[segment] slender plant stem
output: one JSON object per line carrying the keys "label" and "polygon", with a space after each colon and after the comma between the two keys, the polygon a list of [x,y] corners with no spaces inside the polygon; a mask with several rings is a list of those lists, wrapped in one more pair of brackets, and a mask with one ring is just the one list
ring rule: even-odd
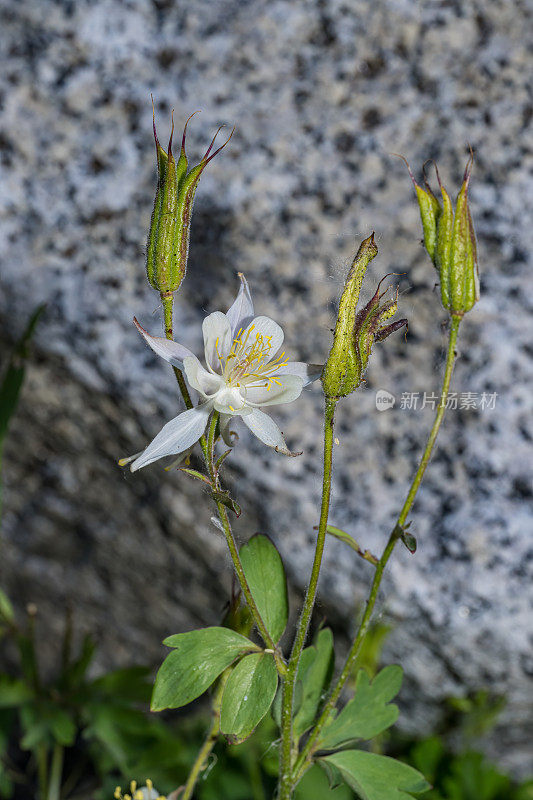
{"label": "slender plant stem", "polygon": [[39,794],[40,800],[47,800],[48,780],[48,759],[47,748],[43,743],[37,746],[35,751],[35,755],[37,763]]}
{"label": "slender plant stem", "polygon": [[456,346],[461,316],[452,315],[449,336],[447,355],[439,406],[420,462],[412,482],[404,504],[377,565],[363,617],[341,673],[313,730],[295,765],[293,781],[295,785],[309,766],[316,742],[322,729],[328,720],[338,700],[343,687],[351,674],[362,643],[368,631],[385,567],[402,532],[431,456],[444,415],[456,356]]}
{"label": "slender plant stem", "polygon": [[279,800],[289,800],[292,795],[292,758],[293,754],[292,725],[294,692],[299,662],[305,642],[316,597],[320,570],[325,543],[330,501],[331,485],[333,435],[336,400],[326,398],[324,429],[324,460],[321,510],[313,566],[288,666],[288,670],[283,682],[281,722],[281,743],[279,789]]}
{"label": "slender plant stem", "polygon": [[[218,514],[242,591],[253,616],[256,624],[267,647],[273,651],[278,671],[282,675],[286,674],[287,668],[283,660],[279,649],[269,633],[251,592],[242,564],[229,519],[226,506],[215,498]],[[214,453],[215,435],[218,418],[218,412],[213,412],[210,423],[207,440],[206,464],[215,491],[220,489],[219,479],[214,464]]]}
{"label": "slender plant stem", "polygon": [[63,768],[64,749],[62,745],[56,743],[54,747],[51,764],[47,800],[60,800],[61,790],[61,784]]}
{"label": "slender plant stem", "polygon": [[[173,294],[170,292],[162,292],[160,295],[162,303],[164,320],[164,329],[166,338],[173,341]],[[193,408],[193,404],[183,374],[179,368],[173,366],[174,373],[182,396],[187,409]]]}
{"label": "slender plant stem", "polygon": [[212,723],[203,745],[199,752],[185,784],[184,791],[181,796],[181,800],[191,800],[195,786],[200,776],[201,772],[205,770],[206,763],[215,745],[220,734],[220,723],[222,696],[231,670],[227,669],[222,675],[219,681],[213,698],[212,707]]}
{"label": "slender plant stem", "polygon": [[397,521],[397,525],[401,527],[405,524],[408,514],[414,502],[416,494],[419,488],[430,459],[435,442],[444,416],[456,355],[456,345],[462,316],[452,314],[450,326],[447,355],[440,401],[436,416],[428,438],[422,458],[409,490],[408,494]]}

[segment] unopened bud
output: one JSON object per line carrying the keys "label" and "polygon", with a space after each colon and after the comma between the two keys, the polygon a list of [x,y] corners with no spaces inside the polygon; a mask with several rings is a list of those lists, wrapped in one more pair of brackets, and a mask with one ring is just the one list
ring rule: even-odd
{"label": "unopened bud", "polygon": [[379,286],[371,300],[358,313],[357,306],[362,282],[369,263],[378,253],[373,234],[363,241],[349,271],[341,298],[332,347],[322,374],[322,384],[326,397],[336,399],[346,396],[355,390],[360,384],[369,359],[373,343],[384,339],[393,332],[407,325],[406,318],[384,325],[397,312],[397,297],[381,304],[381,299],[386,292],[380,293]]}
{"label": "unopened bud", "polygon": [[434,195],[426,179],[424,189],[418,185],[407,163],[410,175],[414,185],[420,210],[424,235],[424,244],[440,276],[441,297],[443,305],[450,313],[459,316],[470,310],[479,298],[479,275],[475,234],[468,203],[468,190],[473,160],[472,154],[464,173],[463,183],[456,200],[455,209],[448,193],[441,182],[437,167],[435,167],[442,197],[442,206]]}
{"label": "unopened bud", "polygon": [[173,121],[167,152],[161,146],[157,136],[154,113],[153,127],[157,159],[158,181],[147,244],[147,255],[146,264],[147,276],[151,286],[162,294],[170,294],[178,289],[186,273],[188,257],[189,237],[193,203],[196,189],[202,173],[209,162],[225,147],[232,135],[233,131],[221,147],[211,153],[219,128],[201,162],[189,170],[185,147],[187,125],[193,115],[188,119],[183,133],[180,154],[176,163],[172,150],[172,143],[174,127]]}

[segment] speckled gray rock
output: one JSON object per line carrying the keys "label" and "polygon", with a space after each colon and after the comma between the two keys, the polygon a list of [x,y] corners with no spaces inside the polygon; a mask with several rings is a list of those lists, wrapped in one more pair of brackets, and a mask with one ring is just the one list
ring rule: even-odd
{"label": "speckled gray rock", "polygon": [[[404,726],[431,725],[440,697],[482,686],[508,695],[508,709],[486,747],[517,773],[526,771],[531,702],[530,529],[531,390],[526,312],[530,304],[532,228],[521,225],[531,200],[525,132],[530,116],[526,2],[413,3],[408,0],[197,2],[187,7],[162,0],[60,2],[3,0],[1,30],[0,210],[2,343],[10,342],[37,301],[48,301],[18,417],[12,428],[5,457],[5,510],[2,579],[19,603],[34,599],[42,610],[44,631],[58,632],[60,605],[71,601],[82,624],[99,632],[102,664],[159,660],[163,634],[218,620],[231,582],[229,564],[200,487],[156,465],[132,477],[116,468],[116,457],[139,450],[178,407],[172,375],[143,345],[130,322],[134,313],[153,331],[158,330],[157,298],[144,281],[143,250],[155,182],[149,93],[153,91],[162,136],[172,107],[179,126],[196,107],[204,111],[190,126],[189,152],[198,155],[220,122],[238,125],[230,147],[210,165],[200,183],[193,224],[189,272],[177,302],[177,336],[196,349],[203,313],[229,305],[242,269],[252,284],[258,310],[282,322],[291,355],[315,361],[325,357],[345,266],[361,237],[375,229],[381,254],[371,266],[366,293],[386,271],[402,272],[402,312],[411,319],[408,339],[398,335],[375,349],[364,390],[340,407],[332,519],[372,550],[380,550],[400,505],[431,419],[431,411],[401,409],[401,393],[437,390],[445,340],[433,273],[419,245],[419,221],[405,167],[389,153],[402,152],[416,168],[429,156],[437,159],[450,187],[459,183],[468,141],[477,151],[472,196],[480,248],[483,298],[463,326],[455,383],[457,391],[497,393],[495,409],[450,411],[435,459],[411,517],[420,546],[416,556],[397,550],[380,607],[396,624],[385,654],[406,665]],[[228,473],[245,511],[236,528],[240,536],[259,528],[277,539],[296,589],[306,583],[320,488],[320,387],[314,386],[298,404],[277,411],[290,445],[306,451],[300,459],[282,459],[243,433]],[[328,543],[320,610],[349,626],[354,602],[364,598],[370,570],[335,543]],[[377,388],[394,392],[398,403],[386,413],[374,408]]]}

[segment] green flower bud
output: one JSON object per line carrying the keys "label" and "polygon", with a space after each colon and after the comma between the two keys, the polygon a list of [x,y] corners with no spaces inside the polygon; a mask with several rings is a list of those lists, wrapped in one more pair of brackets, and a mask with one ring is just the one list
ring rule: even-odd
{"label": "green flower bud", "polygon": [[158,181],[147,244],[147,253],[146,266],[148,280],[152,287],[163,295],[169,295],[178,289],[186,273],[188,256],[190,225],[195,192],[202,173],[209,162],[224,148],[231,138],[234,128],[225,143],[210,155],[216,137],[223,126],[219,128],[201,162],[189,170],[185,147],[186,132],[188,123],[194,114],[186,122],[183,134],[180,155],[176,163],[172,150],[174,123],[172,118],[172,128],[167,153],[161,146],[157,136],[154,113],[153,127],[156,150]]}
{"label": "green flower bud", "polygon": [[479,298],[479,277],[476,242],[472,220],[468,204],[468,190],[473,160],[471,155],[464,174],[463,183],[456,200],[455,211],[449,195],[441,182],[437,167],[435,167],[442,197],[442,205],[438,202],[425,179],[426,190],[419,186],[406,162],[417,196],[422,222],[425,246],[440,276],[441,297],[443,305],[451,314],[461,316],[472,308]]}
{"label": "green flower bud", "polygon": [[407,320],[403,319],[384,325],[397,311],[397,297],[382,304],[379,302],[386,292],[379,294],[380,284],[371,300],[357,313],[357,306],[362,282],[369,263],[378,253],[373,234],[362,242],[349,271],[341,298],[332,347],[322,374],[322,384],[325,395],[331,399],[338,399],[352,393],[360,384],[369,359],[373,343],[384,339],[395,330],[407,325]]}

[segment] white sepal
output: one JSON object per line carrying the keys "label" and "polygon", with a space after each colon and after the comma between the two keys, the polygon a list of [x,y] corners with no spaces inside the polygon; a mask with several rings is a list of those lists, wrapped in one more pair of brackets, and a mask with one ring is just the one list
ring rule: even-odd
{"label": "white sepal", "polygon": [[155,353],[174,366],[183,371],[183,360],[187,357],[191,357],[196,358],[192,352],[184,346],[174,341],[165,338],[152,336],[143,328],[135,317],[133,321],[137,329],[149,346],[153,349]]}
{"label": "white sepal", "polygon": [[253,318],[254,314],[254,308],[248,284],[243,274],[239,273],[241,284],[236,299],[226,313],[228,319],[231,327],[232,338],[236,337],[240,329],[246,328]]}
{"label": "white sepal", "polygon": [[266,414],[258,409],[254,409],[252,413],[243,417],[243,420],[250,430],[265,444],[273,448],[278,452],[290,456],[302,455],[300,453],[293,453],[287,447],[281,431],[275,422]]}
{"label": "white sepal", "polygon": [[209,414],[212,409],[212,402],[208,402],[200,406],[185,411],[168,422],[161,430],[138,458],[132,463],[130,468],[133,472],[165,456],[178,454],[190,447],[201,437],[205,430]]}

